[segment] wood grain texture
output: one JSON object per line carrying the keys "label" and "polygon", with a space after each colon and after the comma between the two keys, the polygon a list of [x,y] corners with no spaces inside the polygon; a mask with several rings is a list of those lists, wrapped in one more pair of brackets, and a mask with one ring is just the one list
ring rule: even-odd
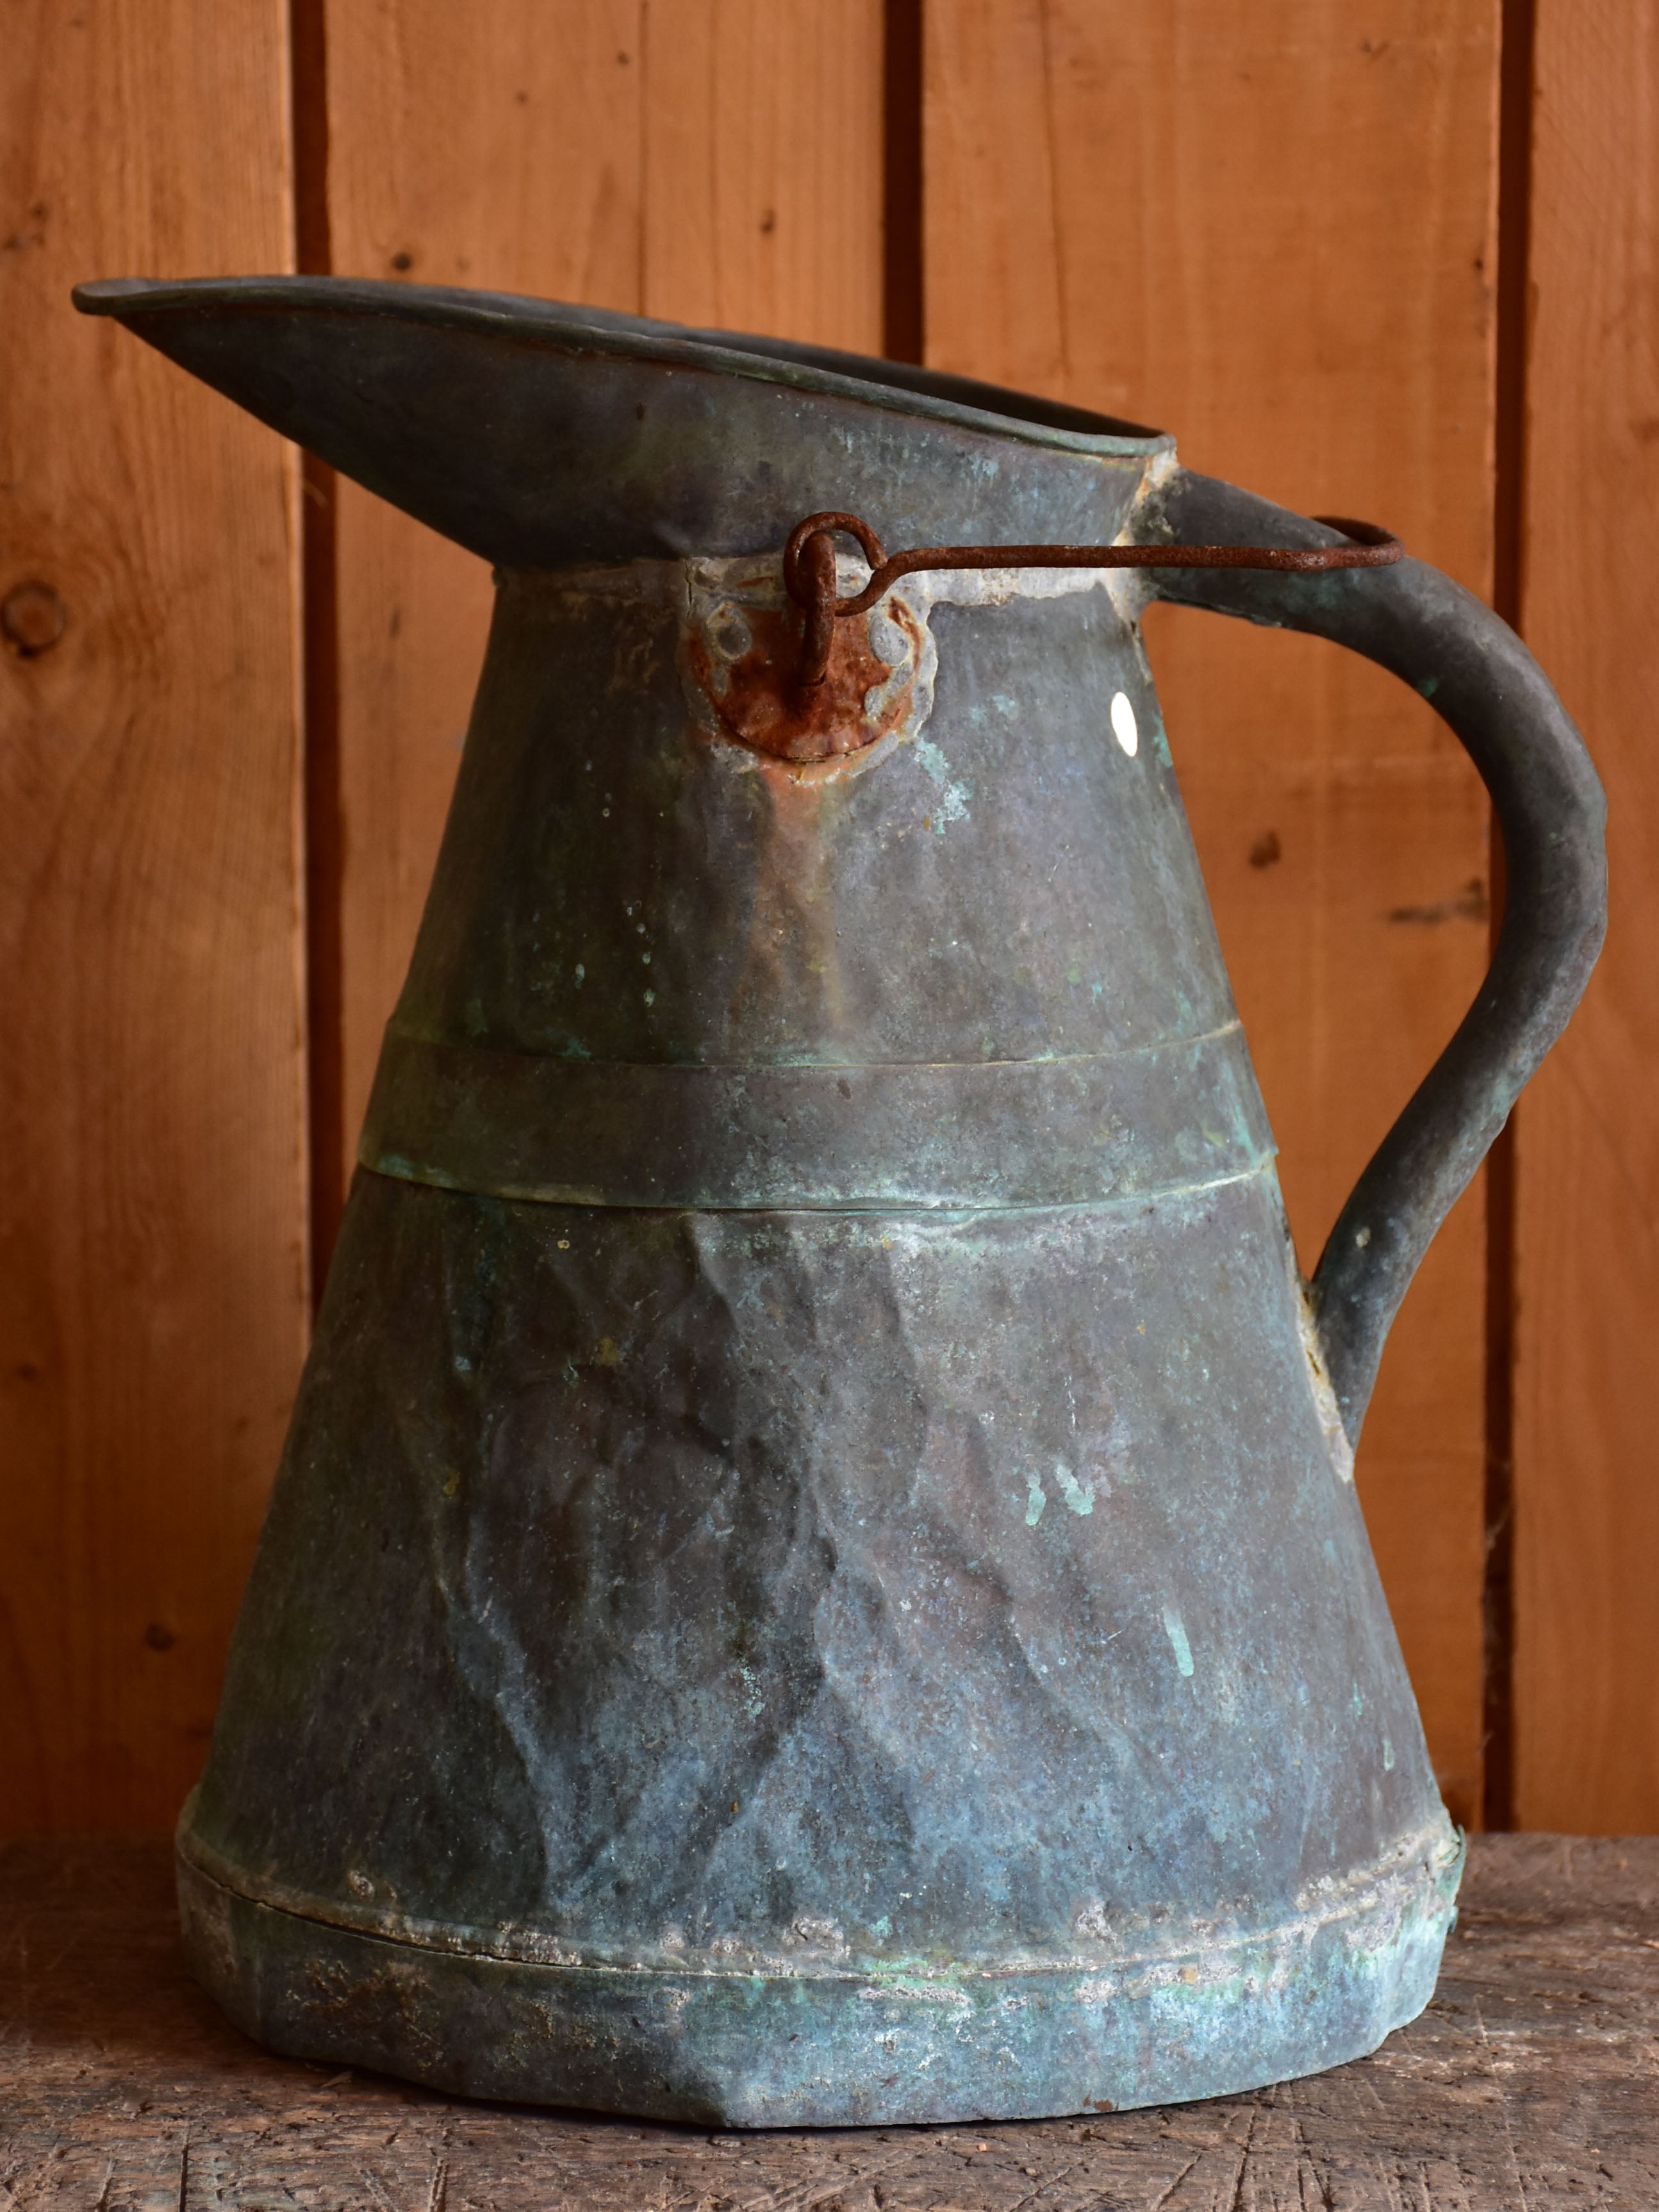
{"label": "wood grain texture", "polygon": [[878,354],[882,331],[883,9],[878,0],[646,0],[641,313]]}
{"label": "wood grain texture", "polygon": [[1651,0],[1539,0],[1531,227],[1531,334],[1522,627],[1584,732],[1608,788],[1611,916],[1607,950],[1573,1026],[1519,1109],[1516,1139],[1516,1787],[1519,1822],[1659,1828],[1659,1621],[1652,1567],[1659,1549],[1659,1455],[1653,1428],[1659,1373],[1659,1120],[1652,1108],[1655,1038],[1659,1036],[1659,766],[1651,732],[1659,661],[1652,585],[1659,567],[1659,7]]}
{"label": "wood grain texture", "polygon": [[42,652],[0,644],[0,1832],[169,1820],[201,1761],[223,1656],[303,1348],[307,1320],[292,464],[274,439],[117,329],[71,312],[70,286],[91,276],[210,274],[289,264],[284,9],[273,0],[98,0],[78,9],[11,0],[0,102],[0,627],[39,638],[40,586],[63,607],[62,638]]}
{"label": "wood grain texture", "polygon": [[[1373,515],[1477,592],[1491,585],[1498,48],[1497,0],[927,0],[926,325],[930,360],[1173,428],[1186,462],[1302,509]],[[1483,970],[1487,927],[1487,811],[1479,783],[1443,724],[1388,677],[1329,645],[1160,608],[1147,626],[1171,740],[1237,994],[1278,1138],[1287,1204],[1304,1266],[1310,1268],[1354,1176],[1459,1018]],[[1485,1192],[1478,1184],[1440,1235],[1397,1323],[1359,1455],[1367,1516],[1449,1803],[1467,1822],[1480,1808],[1484,1414]]]}
{"label": "wood grain texture", "polygon": [[1659,2199],[1659,1843],[1495,1837],[1474,1839],[1460,1919],[1431,2006],[1372,2057],[1310,2080],[1193,2106],[1034,2124],[731,2134],[453,2101],[389,2081],[275,2059],[240,2037],[187,1978],[179,1955],[167,1847],[158,1839],[0,1849],[0,2171],[8,2212],[191,2212],[301,2205],[403,2212],[1237,2212],[1322,2206],[1352,2212],[1507,2212],[1568,2205],[1644,2212]]}
{"label": "wood grain texture", "polygon": [[[881,324],[881,15],[878,0],[495,0],[485,39],[473,17],[435,0],[331,0],[328,9],[329,203],[335,269],[345,274],[514,290],[661,316],[878,349]],[[343,979],[343,1140],[352,1154],[384,1024],[402,982],[448,801],[487,629],[490,593],[484,566],[349,483],[337,490]]]}

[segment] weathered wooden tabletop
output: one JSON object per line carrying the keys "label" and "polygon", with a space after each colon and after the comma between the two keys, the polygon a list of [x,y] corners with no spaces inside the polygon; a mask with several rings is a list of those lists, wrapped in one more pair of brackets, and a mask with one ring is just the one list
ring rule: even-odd
{"label": "weathered wooden tabletop", "polygon": [[1137,2208],[1137,2212],[1534,2212],[1547,2205],[1659,2209],[1659,1839],[1585,1841],[1528,1835],[1476,1839],[1440,1990],[1427,2014],[1371,2057],[1321,2077],[1202,2105],[1035,2124],[735,2135],[456,2102],[391,2081],[271,2058],[231,2029],[186,1978],[177,1951],[167,1844],[154,1838],[0,1844],[0,2211],[364,2207],[366,2212],[534,2211],[868,2212],[1030,2212]]}

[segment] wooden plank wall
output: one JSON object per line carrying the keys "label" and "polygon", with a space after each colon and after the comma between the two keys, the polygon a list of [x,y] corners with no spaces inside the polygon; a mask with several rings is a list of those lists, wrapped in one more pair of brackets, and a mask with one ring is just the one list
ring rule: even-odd
{"label": "wooden plank wall", "polygon": [[[1518,1115],[1513,1177],[1459,1207],[1401,1314],[1361,1454],[1361,1489],[1449,1801],[1460,1819],[1483,1817],[1483,1729],[1514,1699],[1494,1807],[1527,1821],[1583,1828],[1659,1824],[1659,1735],[1646,1580],[1657,1154],[1641,1097],[1654,809],[1635,716],[1655,648],[1644,599],[1659,549],[1653,214],[1659,0],[229,0],[208,20],[176,0],[101,0],[76,16],[21,0],[0,99],[1,596],[45,581],[69,611],[61,641],[27,649],[54,602],[24,594],[0,668],[6,1164],[0,1231],[0,1832],[166,1820],[199,1760],[226,1636],[303,1344],[307,1254],[325,1254],[381,1027],[401,977],[450,787],[489,609],[483,567],[353,488],[313,471],[298,527],[295,464],[273,439],[111,329],[64,313],[77,276],[284,268],[509,289],[878,351],[884,331],[916,333],[927,360],[1168,424],[1188,461],[1297,506],[1373,514],[1479,592],[1520,574],[1523,622],[1612,771],[1622,932],[1572,1042]],[[1349,1182],[1475,987],[1489,932],[1486,813],[1472,773],[1429,710],[1336,649],[1162,609],[1148,629],[1180,771],[1276,1130],[1294,1228],[1309,1265]],[[1514,1606],[1488,1573],[1489,1519],[1514,1497]],[[1499,246],[1536,295],[1530,333],[1499,301]],[[1483,1603],[1498,1595],[1497,1676],[1483,1655]],[[1486,1355],[1514,1317],[1515,1371]]]}
{"label": "wooden plank wall", "polygon": [[292,210],[286,119],[287,26],[280,0],[106,0],[81,9],[12,7],[0,94],[0,1826],[10,1832],[169,1823],[201,1763],[221,1663],[304,1346],[306,1237],[293,460],[276,441],[116,331],[69,310],[70,284],[90,275],[218,273],[290,265]]}
{"label": "wooden plank wall", "polygon": [[1659,1115],[1653,1105],[1659,1025],[1659,754],[1653,731],[1659,664],[1659,6],[1652,0],[1538,0],[1530,216],[1531,305],[1522,626],[1589,736],[1610,793],[1611,919],[1607,949],[1573,1029],[1524,1102],[1516,1134],[1516,1810],[1518,1825],[1633,1832],[1659,1826],[1659,1617],[1652,1566],[1659,1550]]}

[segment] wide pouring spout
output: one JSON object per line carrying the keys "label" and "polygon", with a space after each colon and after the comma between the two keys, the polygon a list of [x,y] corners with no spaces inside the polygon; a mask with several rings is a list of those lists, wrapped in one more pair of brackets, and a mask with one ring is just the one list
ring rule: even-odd
{"label": "wide pouring spout", "polygon": [[275,277],[163,283],[125,279],[81,285],[74,296],[82,312],[114,316],[168,357],[353,478],[500,568],[538,569],[647,557],[761,552],[778,547],[803,514],[833,507],[869,514],[894,544],[926,544],[970,538],[1105,539],[1118,528],[1145,462],[1173,441],[1138,426],[904,364],[505,295],[334,278]]}

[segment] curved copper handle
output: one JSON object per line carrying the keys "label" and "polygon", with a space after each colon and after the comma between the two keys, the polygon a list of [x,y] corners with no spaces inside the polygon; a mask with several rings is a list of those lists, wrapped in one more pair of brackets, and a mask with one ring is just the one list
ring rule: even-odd
{"label": "curved copper handle", "polygon": [[[1603,793],[1579,733],[1522,641],[1485,605],[1438,571],[1411,558],[1381,574],[1289,589],[1269,577],[1158,578],[1156,595],[1269,626],[1324,635],[1379,663],[1431,702],[1468,754],[1491,795],[1504,847],[1507,877],[1503,921],[1488,973],[1468,1012],[1365,1168],[1331,1232],[1310,1285],[1322,1352],[1349,1439],[1357,1443],[1387,1334],[1419,1261],[1581,996],[1604,933],[1607,902]],[[1178,540],[1216,532],[1286,546],[1310,538],[1310,521],[1223,483],[1178,471],[1138,513],[1138,528]],[[1156,550],[1155,566],[1171,570],[1176,547]]]}
{"label": "curved copper handle", "polygon": [[[1333,515],[1313,518],[1343,534],[1351,543],[1339,546],[1291,548],[1218,544],[963,545],[907,550],[889,556],[875,531],[859,517],[842,511],[824,511],[805,517],[791,532],[783,552],[783,579],[789,595],[803,611],[804,630],[798,682],[808,690],[822,683],[827,670],[834,621],[866,612],[902,576],[917,572],[1021,568],[1158,568],[1261,569],[1297,574],[1391,566],[1404,557],[1404,547],[1393,534],[1374,525]],[[872,568],[863,590],[844,599],[836,596],[835,534],[854,537]]]}

